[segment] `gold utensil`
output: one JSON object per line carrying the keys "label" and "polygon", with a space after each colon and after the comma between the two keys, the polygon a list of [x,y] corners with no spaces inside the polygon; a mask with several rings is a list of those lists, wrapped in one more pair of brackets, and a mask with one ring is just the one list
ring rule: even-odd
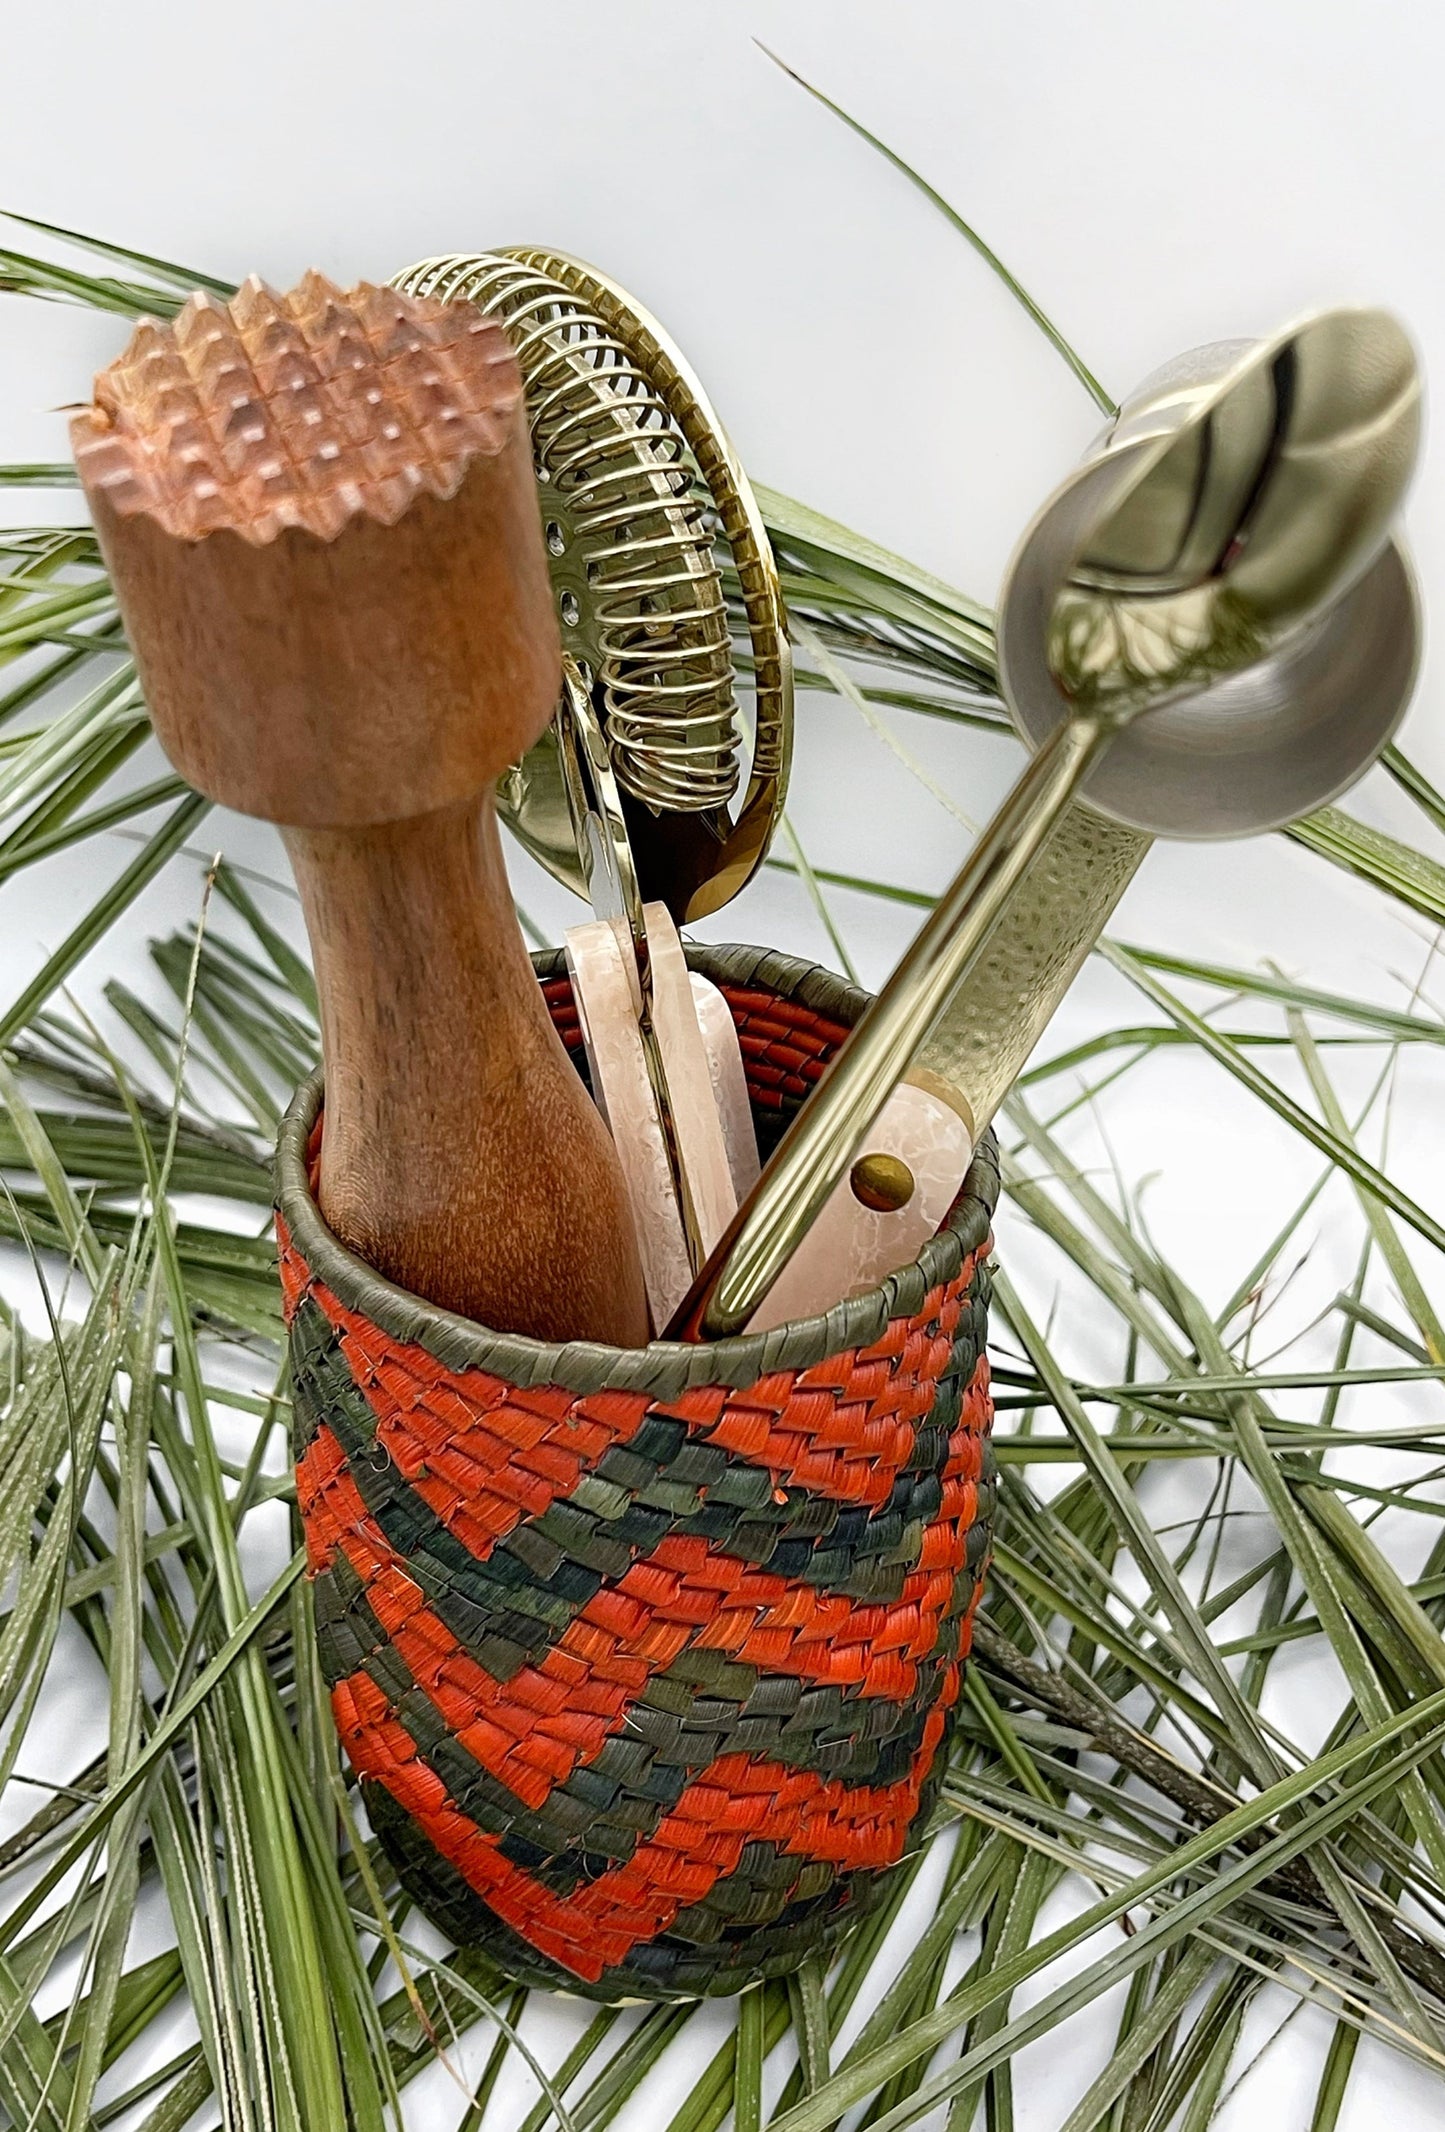
{"label": "gold utensil", "polygon": [[[616,1141],[634,1213],[653,1322],[664,1324],[738,1204],[721,1117],[708,1074],[708,1048],[699,1017],[708,1010],[715,1037],[730,1046],[720,1057],[720,1071],[743,1075],[736,1033],[722,997],[703,979],[690,979],[673,919],[663,903],[643,904],[612,759],[594,704],[569,656],[554,727],[578,853],[597,922],[568,929],[564,942],[595,1095]],[[734,1134],[752,1131],[745,1103],[741,1120],[733,1106]],[[754,1142],[749,1182],[758,1174]]]}
{"label": "gold utensil", "polygon": [[[614,769],[642,901],[663,900],[680,924],[717,911],[743,887],[762,862],[786,794],[792,743],[792,661],[771,549],[753,493],[699,382],[663,328],[617,285],[588,266],[543,247],[426,259],[395,278],[414,293],[468,300],[504,325],[521,366],[528,400],[533,455],[563,647],[592,697]],[[498,789],[498,810],[526,849],[578,895],[586,895],[556,731],[550,728]],[[739,786],[743,731],[730,618],[721,565],[725,557],[735,575],[752,670],[751,762],[736,819],[728,811]]]}
{"label": "gold utensil", "polygon": [[[1110,818],[1097,775],[1085,803],[1073,803],[1043,846],[965,982],[956,989],[915,1062],[947,1081],[963,1097],[980,1131],[994,1115],[1149,849],[1153,836],[1125,818]],[[1321,614],[1309,657],[1291,655],[1287,674],[1262,662],[1240,687],[1213,690],[1207,705],[1195,699],[1186,712],[1191,747],[1208,732],[1198,718],[1257,716],[1262,704],[1277,710],[1286,679],[1300,738],[1336,730],[1362,700],[1367,718],[1399,720],[1413,686],[1419,649],[1419,615],[1405,560],[1398,545],[1389,542],[1363,584]],[[1190,350],[1146,379],[1129,397],[1087,456],[1081,472],[1191,425],[1242,357],[1268,361],[1268,351],[1234,341]],[[1028,616],[1057,567],[1060,517],[1047,506],[1030,529],[1012,564],[1000,609],[999,646],[1004,688],[1015,706],[1033,693]],[[1134,728],[1130,746],[1180,738],[1172,728]],[[1157,792],[1163,766],[1156,751],[1147,770]],[[1412,402],[1419,392],[1401,372],[1400,391]],[[1063,511],[1072,510],[1071,482],[1060,492]],[[1269,729],[1281,743],[1287,738],[1277,724]]]}
{"label": "gold utensil", "polygon": [[[677,1035],[695,1015],[689,987],[665,979],[660,1000],[644,908],[672,979],[680,971],[669,915],[682,923],[722,908],[761,864],[785,798],[792,739],[792,664],[771,548],[751,489],[697,380],[663,329],[612,281],[567,256],[537,247],[427,259],[395,278],[407,290],[473,303],[505,326],[526,382],[534,463],[567,677],[554,722],[497,788],[497,810],[531,855],[630,935],[629,982],[636,1009],[636,1037],[616,1029],[599,1051],[631,1085],[627,1060],[640,1039],[660,1147],[624,1149],[633,1173],[655,1177],[660,1152],[671,1174],[691,1275],[714,1239],[716,1119],[673,1100],[658,1018]],[[734,820],[744,737],[723,558],[732,565],[752,672],[751,758],[746,789]],[[616,989],[592,981],[601,949],[596,941],[574,971],[600,1017]],[[617,1116],[637,1118],[637,1104],[618,1099]]]}
{"label": "gold utensil", "polygon": [[[983,991],[1000,1026],[1010,986],[996,959],[1010,934],[1062,917],[1060,950],[1041,950],[1054,1004],[1088,946],[1095,911],[1112,903],[1131,854],[1115,844],[1081,927],[1067,898],[1080,842],[1069,807],[1087,784],[1087,802],[1135,835],[1225,836],[1277,826],[1337,795],[1373,761],[1403,715],[1415,674],[1419,622],[1409,569],[1390,534],[1419,450],[1420,386],[1413,350],[1398,323],[1378,310],[1337,310],[1311,316],[1257,345],[1215,350],[1162,374],[1034,520],[1005,578],[999,629],[1001,683],[1016,723],[1038,751],[779,1148],[669,1328],[674,1337],[722,1336],[748,1324],[854,1159],[890,1093],[911,1066],[948,1083],[982,1124],[1008,1084],[985,1072],[979,1094],[966,993],[988,960],[994,975]],[[1021,1026],[1030,1044],[1038,1032],[1038,946],[1025,940]],[[1052,875],[1033,872],[1053,837]]]}

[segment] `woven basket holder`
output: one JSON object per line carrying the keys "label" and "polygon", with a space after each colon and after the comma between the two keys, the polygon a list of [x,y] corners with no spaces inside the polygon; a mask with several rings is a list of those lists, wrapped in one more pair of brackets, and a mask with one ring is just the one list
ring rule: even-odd
{"label": "woven basket holder", "polygon": [[[374,1828],[411,1896],[456,1943],[480,1947],[513,1977],[605,2001],[730,1993],[827,1950],[876,1903],[929,1821],[990,1546],[994,1499],[985,1326],[998,1155],[986,1136],[946,1225],[908,1268],[821,1316],[707,1345],[559,1346],[490,1331],[390,1285],[327,1231],[311,1191],[321,1093],[319,1075],[300,1089],[283,1125],[278,1158],[278,1230],[294,1373],[295,1453],[322,1667]],[[721,986],[735,1018],[764,1156],[868,1001],[827,971],[769,951],[727,947],[689,950],[691,963]],[[534,958],[556,1026],[584,1075],[580,1029],[560,953]]]}

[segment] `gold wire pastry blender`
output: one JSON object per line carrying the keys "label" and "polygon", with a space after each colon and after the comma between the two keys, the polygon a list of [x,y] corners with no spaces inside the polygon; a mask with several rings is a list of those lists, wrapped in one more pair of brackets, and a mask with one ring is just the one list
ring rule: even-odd
{"label": "gold wire pastry blender", "polygon": [[[792,667],[777,574],[758,504],[701,386],[663,328],[610,279],[561,253],[526,247],[424,260],[395,278],[409,292],[471,301],[506,327],[526,383],[538,488],[563,644],[603,732],[631,842],[640,898],[664,901],[680,924],[712,914],[733,898],[760,866],[785,799],[792,752]],[[579,896],[589,891],[573,825],[560,725],[528,753],[499,794],[499,809],[524,848]],[[736,576],[754,695],[748,780],[735,820],[727,811],[741,784],[742,723],[732,625],[718,553],[721,544]]]}
{"label": "gold wire pastry blender", "polygon": [[[568,933],[593,1070],[603,1108],[628,1112],[612,1120],[626,1159],[668,1172],[678,1227],[675,1273],[654,1294],[654,1314],[665,1319],[756,1173],[756,1156],[725,1148],[712,1091],[702,1082],[708,987],[690,990],[674,926],[723,908],[761,865],[785,798],[792,746],[792,664],[772,551],[751,489],[697,379],[660,325],[608,278],[558,252],[521,248],[424,260],[395,278],[408,293],[470,301],[504,325],[524,373],[540,509],[564,653],[562,694],[552,726],[498,787],[497,809],[525,849],[614,928],[621,943],[647,1092],[623,1087],[633,1064],[588,1025],[589,972],[605,976],[610,943],[590,927]],[[653,1250],[672,1218],[657,1190],[636,1203],[639,1230]],[[734,632],[746,639],[752,698],[749,734],[740,703]],[[710,1022],[711,1049],[736,1038],[719,1024],[715,1001]],[[736,580],[731,606],[719,550]],[[729,1116],[739,1118],[740,1060]],[[594,1020],[612,1011],[592,992]]]}

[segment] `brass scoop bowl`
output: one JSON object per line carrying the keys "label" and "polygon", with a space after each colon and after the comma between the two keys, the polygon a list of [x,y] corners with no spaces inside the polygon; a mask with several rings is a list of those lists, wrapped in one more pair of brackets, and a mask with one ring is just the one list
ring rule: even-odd
{"label": "brass scoop bowl", "polygon": [[1014,721],[1037,752],[780,1146],[672,1322],[673,1337],[720,1337],[744,1328],[849,1165],[885,1102],[1019,900],[1042,848],[1076,796],[1137,831],[1180,837],[1240,836],[1283,824],[1338,795],[1374,761],[1402,717],[1415,676],[1420,625],[1410,570],[1391,534],[1419,452],[1421,389],[1414,351],[1398,322],[1378,310],[1338,309],[1309,316],[1262,343],[1203,351],[1157,377],[1029,527],[1004,581],[999,626],[1001,679]]}
{"label": "brass scoop bowl", "polygon": [[1057,491],[1027,531],[1004,580],[998,634],[1002,686],[1016,724],[1032,746],[1090,751],[1080,782],[1091,806],[1153,836],[1230,837],[1278,827],[1338,795],[1372,762],[1402,715],[1413,678],[1420,633],[1409,569],[1390,533],[1412,474],[1420,437],[1420,381],[1413,351],[1399,323],[1380,311],[1334,310],[1302,320],[1266,342],[1199,349],[1147,383],[1107,433],[1106,446]]}

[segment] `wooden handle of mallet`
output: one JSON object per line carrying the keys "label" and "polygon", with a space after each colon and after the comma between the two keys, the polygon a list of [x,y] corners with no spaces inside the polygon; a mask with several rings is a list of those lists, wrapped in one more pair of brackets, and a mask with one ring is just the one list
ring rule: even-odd
{"label": "wooden handle of mallet", "polygon": [[382,1273],[418,1294],[504,1330],[638,1345],[648,1336],[644,1290],[625,1189],[609,1136],[553,1029],[515,920],[493,810],[492,785],[544,730],[558,698],[559,652],[518,369],[501,329],[474,309],[364,285],[343,293],[313,273],[284,297],[251,280],[227,306],[197,295],[170,325],[145,320],[73,425],[74,449],[158,734],[180,773],[218,802],[281,824],[303,902],[320,991],[326,1087],[319,1199],[334,1232]]}

